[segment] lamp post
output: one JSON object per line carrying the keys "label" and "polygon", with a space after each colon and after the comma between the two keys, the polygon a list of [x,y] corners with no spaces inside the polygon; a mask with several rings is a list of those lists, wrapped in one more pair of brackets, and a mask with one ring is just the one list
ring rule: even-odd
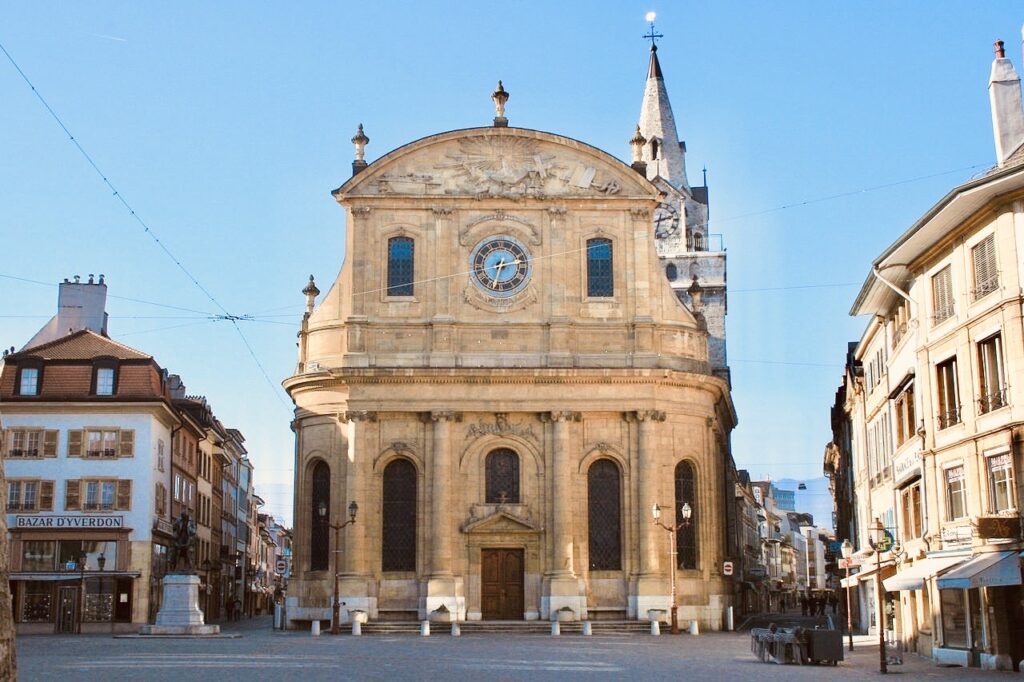
{"label": "lamp post", "polygon": [[77,629],[77,633],[81,634],[82,628],[82,624],[85,615],[86,597],[85,567],[87,556],[83,550],[78,557],[78,566],[80,573],[80,588],[81,594],[79,614]]}
{"label": "lamp post", "polygon": [[844,539],[841,548],[841,553],[846,565],[846,601],[847,619],[848,641],[848,648],[851,653],[854,649],[852,626],[851,592],[850,575],[850,564],[854,550],[852,543],[849,539]]}
{"label": "lamp post", "polygon": [[[334,558],[333,562],[334,578],[333,604],[331,634],[336,635],[340,634],[340,615],[338,557],[340,542],[339,534],[342,529],[355,522],[358,509],[357,503],[353,500],[348,507],[349,520],[339,524],[333,524],[328,521],[327,525],[334,531]],[[321,501],[318,507],[318,513],[322,520],[327,520],[328,514],[327,504]]]}
{"label": "lamp post", "polygon": [[684,503],[680,509],[682,521],[672,526],[666,525],[661,522],[661,507],[656,503],[652,508],[652,521],[658,526],[669,532],[670,540],[670,567],[671,597],[670,612],[671,634],[679,634],[677,614],[676,576],[677,558],[677,549],[676,534],[680,527],[689,526],[692,510],[688,503]]}
{"label": "lamp post", "polygon": [[870,546],[876,551],[876,589],[878,602],[876,619],[879,639],[879,669],[881,674],[887,674],[887,660],[885,634],[884,588],[881,577],[882,554],[890,549],[892,545],[891,537],[877,516],[871,530]]}

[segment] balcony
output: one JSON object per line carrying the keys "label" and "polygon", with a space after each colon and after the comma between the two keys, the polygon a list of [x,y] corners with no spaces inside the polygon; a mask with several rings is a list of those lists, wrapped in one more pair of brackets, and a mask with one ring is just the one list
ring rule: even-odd
{"label": "balcony", "polygon": [[978,282],[976,289],[972,292],[974,302],[993,292],[999,288],[999,281],[998,276],[994,276],[982,282]]}
{"label": "balcony", "polygon": [[950,305],[945,307],[936,309],[932,318],[933,324],[938,324],[950,318],[955,314],[954,306]]}
{"label": "balcony", "polygon": [[961,412],[959,406],[946,411],[940,412],[937,419],[938,423],[938,427],[940,430],[948,428],[961,422]]}
{"label": "balcony", "polygon": [[978,399],[979,409],[979,413],[984,414],[999,409],[1008,405],[1006,393],[1006,389],[1004,388],[991,393],[984,394]]}

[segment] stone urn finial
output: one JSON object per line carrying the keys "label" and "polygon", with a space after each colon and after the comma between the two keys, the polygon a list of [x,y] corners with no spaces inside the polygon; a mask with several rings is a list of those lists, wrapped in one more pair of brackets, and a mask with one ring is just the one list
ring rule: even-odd
{"label": "stone urn finial", "polygon": [[504,89],[501,79],[499,80],[495,91],[490,95],[495,105],[496,115],[494,119],[494,127],[507,127],[508,121],[505,115],[505,105],[511,95]]}
{"label": "stone urn finial", "polygon": [[363,128],[363,124],[359,123],[356,135],[351,138],[351,141],[355,147],[355,159],[352,164],[353,170],[353,176],[369,165],[365,160],[365,148],[370,140],[365,134]]}

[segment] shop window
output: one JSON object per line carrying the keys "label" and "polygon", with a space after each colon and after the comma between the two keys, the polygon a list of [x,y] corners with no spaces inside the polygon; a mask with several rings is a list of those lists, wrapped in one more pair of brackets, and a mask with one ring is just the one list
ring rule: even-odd
{"label": "shop window", "polygon": [[24,540],[22,544],[21,571],[54,571],[57,567],[56,541],[32,540]]}
{"label": "shop window", "polygon": [[513,450],[502,448],[493,451],[488,454],[485,461],[485,503],[520,503],[520,484],[519,457]]}
{"label": "shop window", "polygon": [[588,544],[589,566],[591,570],[621,570],[621,529],[620,476],[618,466],[610,459],[598,459],[588,469]]}
{"label": "shop window", "polygon": [[53,604],[54,600],[54,583],[47,581],[27,581],[22,583],[22,600],[20,618],[20,622],[32,623],[37,622],[53,622],[54,618]]}
{"label": "shop window", "polygon": [[958,589],[941,589],[940,594],[940,603],[943,638],[943,646],[950,648],[959,648],[964,649],[968,648],[967,610],[966,597],[966,591]]}

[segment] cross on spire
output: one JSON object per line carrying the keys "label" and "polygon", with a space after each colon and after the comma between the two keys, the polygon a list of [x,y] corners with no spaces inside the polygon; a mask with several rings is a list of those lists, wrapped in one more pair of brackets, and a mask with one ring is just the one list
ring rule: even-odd
{"label": "cross on spire", "polygon": [[656,48],[656,39],[665,37],[661,34],[655,32],[655,26],[653,21],[650,21],[650,28],[649,33],[643,35],[642,38],[651,40],[652,48]]}

